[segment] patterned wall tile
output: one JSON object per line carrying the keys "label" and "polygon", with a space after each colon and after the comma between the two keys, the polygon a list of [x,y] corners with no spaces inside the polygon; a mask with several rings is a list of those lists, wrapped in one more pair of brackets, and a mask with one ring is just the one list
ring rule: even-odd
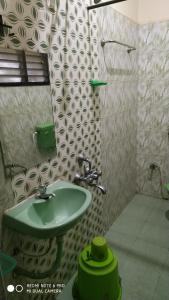
{"label": "patterned wall tile", "polygon": [[169,21],[164,21],[166,22],[159,22],[151,23],[143,25],[140,26],[139,37],[139,43],[140,47],[144,47],[146,49],[147,47],[162,50],[168,50],[169,48],[168,44],[169,38]]}
{"label": "patterned wall tile", "polygon": [[4,159],[6,164],[18,164],[23,166],[29,168],[43,161],[48,159],[48,157],[53,157],[57,152],[44,154],[39,151],[36,144],[36,138],[33,142],[33,135],[36,130],[36,126],[43,123],[53,123],[53,122],[50,91],[50,87],[46,86],[38,86],[34,87],[0,87],[0,120],[2,136],[2,148],[4,155]]}
{"label": "patterned wall tile", "polygon": [[104,209],[106,216],[106,227],[108,228],[117,217],[123,209],[132,198],[136,191],[136,138],[137,122],[136,118],[137,112],[137,81],[138,77],[137,70],[137,51],[128,54],[125,48],[111,44],[101,48],[100,43],[101,38],[107,40],[113,40],[137,46],[138,38],[138,26],[123,16],[112,9],[104,8],[99,11],[98,25],[99,31],[99,35],[98,39],[99,43],[100,75],[104,80],[108,81],[108,86],[100,88],[101,112],[101,118],[102,164],[104,183],[107,187],[107,194]]}
{"label": "patterned wall tile", "polygon": [[[168,49],[169,27],[169,21],[164,22],[159,22],[140,26],[139,35],[139,43],[140,47],[139,56],[139,71],[138,100],[138,130],[137,139],[138,143],[137,150],[137,183],[139,192],[162,198],[161,197],[160,174],[158,168],[153,174],[153,175],[150,181],[150,169],[149,167],[151,163],[155,163],[160,167],[162,175],[162,183],[168,182],[169,177],[168,168],[169,165],[168,156],[169,143],[168,138],[168,121],[169,117],[168,112],[168,99],[169,95],[168,84],[169,77],[168,66]],[[165,197],[169,197],[165,193],[163,186],[163,193]]]}
{"label": "patterned wall tile", "polygon": [[[78,171],[77,159],[78,153],[83,153],[89,157],[92,161],[92,165],[100,169],[101,165],[100,152],[101,152],[100,123],[100,100],[98,92],[92,89],[89,83],[89,79],[98,77],[97,45],[96,44],[97,36],[96,15],[94,14],[92,21],[93,23],[90,42],[89,35],[90,35],[89,18],[86,8],[90,1],[74,0],[68,1],[66,0],[57,2],[56,12],[51,11],[42,0],[18,0],[12,1],[1,0],[0,3],[3,16],[5,21],[13,25],[14,37],[6,37],[0,40],[0,47],[20,48],[49,53],[49,59],[51,82],[51,92],[54,122],[56,126],[57,148],[57,156],[51,160],[32,168],[25,174],[21,173],[14,177],[12,181],[12,189],[15,197],[3,203],[3,210],[21,201],[34,192],[40,183],[51,183],[59,178],[66,180],[72,181],[76,172]],[[77,226],[67,233],[64,240],[64,251],[65,251],[60,269],[49,279],[45,281],[61,281],[66,282],[76,270],[77,256],[84,244],[88,243],[94,235],[101,234],[104,230],[104,221],[102,217],[103,205],[103,200],[101,192],[91,187],[93,198],[92,205],[84,218]],[[38,241],[28,237],[24,237],[5,230],[3,231],[4,251],[14,256],[16,255],[18,263],[23,265],[31,270],[38,269],[42,271],[47,270],[52,263],[53,257],[56,250],[56,243],[55,239],[51,241],[52,245],[51,250],[44,258],[30,257],[26,255],[14,254],[14,249],[16,247],[31,255],[34,248],[38,256],[47,250],[50,241]],[[14,279],[16,283],[22,280],[23,284],[31,280],[27,278],[20,278],[19,276]],[[31,296],[31,300],[37,299],[41,299],[41,296]],[[93,60],[91,60],[91,50],[95,49]],[[50,294],[46,299],[53,299]],[[31,101],[33,97],[29,97]]]}

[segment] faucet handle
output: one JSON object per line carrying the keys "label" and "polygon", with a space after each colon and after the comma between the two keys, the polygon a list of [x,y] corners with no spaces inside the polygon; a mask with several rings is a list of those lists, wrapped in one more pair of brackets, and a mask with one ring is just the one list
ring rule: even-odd
{"label": "faucet handle", "polygon": [[78,173],[76,173],[76,174],[73,181],[75,184],[78,184],[80,181],[84,179],[85,178]]}
{"label": "faucet handle", "polygon": [[77,159],[80,167],[81,166],[83,165],[83,162],[87,162],[88,164],[88,169],[90,172],[91,168],[91,161],[86,157],[82,155],[84,154],[80,154]]}
{"label": "faucet handle", "polygon": [[78,158],[77,158],[79,165],[82,165],[83,162],[88,161],[90,160],[82,154],[79,154]]}
{"label": "faucet handle", "polygon": [[102,171],[94,170],[93,171],[93,175],[97,177],[97,178],[101,176],[102,175]]}
{"label": "faucet handle", "polygon": [[98,171],[97,172],[97,173],[99,177],[102,176],[102,171],[100,170]]}
{"label": "faucet handle", "polygon": [[87,176],[91,171],[92,170],[88,167],[90,166],[84,166],[84,175]]}

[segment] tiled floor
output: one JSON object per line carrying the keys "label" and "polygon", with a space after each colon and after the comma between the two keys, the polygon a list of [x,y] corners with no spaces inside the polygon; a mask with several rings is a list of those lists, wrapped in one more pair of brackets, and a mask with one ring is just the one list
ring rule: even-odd
{"label": "tiled floor", "polygon": [[[106,235],[109,244],[115,251],[119,259],[119,271],[122,278],[122,285],[123,295],[122,300],[169,300],[169,220],[166,219],[165,213],[169,208],[169,201],[162,200],[140,195],[136,195],[110,229]],[[72,300],[71,289],[72,279],[58,300]]]}
{"label": "tiled floor", "polygon": [[165,213],[169,208],[169,201],[162,200],[140,195],[136,195],[107,233],[107,240],[117,254],[119,259],[119,270],[122,278],[123,294],[123,300],[169,300],[169,220],[166,219]]}

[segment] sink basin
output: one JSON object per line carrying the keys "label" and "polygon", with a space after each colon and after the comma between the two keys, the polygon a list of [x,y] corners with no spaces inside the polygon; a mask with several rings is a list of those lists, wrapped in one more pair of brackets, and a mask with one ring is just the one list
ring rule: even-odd
{"label": "sink basin", "polygon": [[9,209],[4,212],[3,221],[3,225],[16,231],[20,233],[25,234],[39,238],[48,238],[62,235],[68,230],[72,228],[80,219],[88,208],[91,202],[92,197],[90,192],[86,189],[67,182],[59,180],[49,186],[46,193],[53,193],[56,195],[50,199],[46,200],[41,199],[37,199],[33,196],[28,198],[19,204]]}

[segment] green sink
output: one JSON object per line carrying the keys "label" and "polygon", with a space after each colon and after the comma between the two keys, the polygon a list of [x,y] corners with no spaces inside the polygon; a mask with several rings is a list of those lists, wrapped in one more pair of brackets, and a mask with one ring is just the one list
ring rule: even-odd
{"label": "green sink", "polygon": [[39,238],[50,238],[56,236],[60,236],[64,234],[68,230],[72,228],[80,219],[88,208],[91,202],[92,197],[90,192],[84,188],[75,185],[70,183],[59,180],[49,186],[48,185],[47,193],[52,193],[56,195],[48,200],[37,199],[33,196],[28,198],[19,204],[9,209],[4,212],[3,221],[3,225],[16,231],[20,233],[32,236]]}

